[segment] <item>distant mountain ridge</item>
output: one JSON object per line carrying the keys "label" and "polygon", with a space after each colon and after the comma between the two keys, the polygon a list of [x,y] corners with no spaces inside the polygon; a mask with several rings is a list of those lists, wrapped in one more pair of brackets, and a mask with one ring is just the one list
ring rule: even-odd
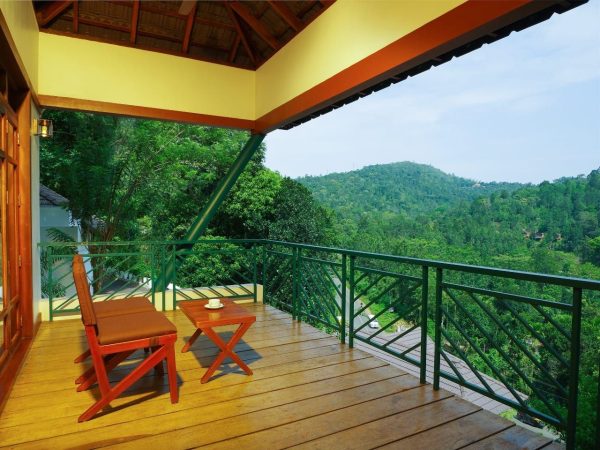
{"label": "distant mountain ridge", "polygon": [[424,214],[440,209],[444,210],[455,206],[463,202],[469,202],[481,196],[487,196],[495,192],[504,191],[511,192],[527,185],[516,183],[505,183],[499,182],[485,183],[459,177],[444,172],[431,166],[409,162],[399,162],[388,164],[367,166],[358,170],[342,173],[335,173],[322,176],[307,176],[296,179],[311,190],[316,199],[342,216],[350,218],[355,218],[364,213],[374,212],[381,213],[387,212],[405,214],[409,216]]}

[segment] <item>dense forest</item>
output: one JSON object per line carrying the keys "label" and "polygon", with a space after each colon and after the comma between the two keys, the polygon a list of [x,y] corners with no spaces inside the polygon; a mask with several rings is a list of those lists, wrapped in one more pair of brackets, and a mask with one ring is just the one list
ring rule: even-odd
{"label": "dense forest", "polygon": [[[347,248],[409,256],[444,260],[539,272],[600,278],[600,168],[585,176],[561,179],[536,185],[522,185],[510,183],[480,183],[446,174],[428,166],[405,162],[370,167],[349,173],[303,178],[298,180],[312,190],[314,194],[334,210],[340,245]],[[356,181],[363,174],[373,181],[374,187],[367,189]],[[410,196],[423,202],[400,202],[393,199],[403,198],[399,191],[410,192]],[[382,210],[374,210],[374,205],[381,205]],[[345,201],[352,204],[352,210],[348,209]]]}

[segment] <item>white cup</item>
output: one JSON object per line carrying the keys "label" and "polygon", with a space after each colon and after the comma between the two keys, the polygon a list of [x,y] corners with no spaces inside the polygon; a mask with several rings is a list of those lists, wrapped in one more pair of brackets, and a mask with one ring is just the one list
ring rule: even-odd
{"label": "white cup", "polygon": [[209,307],[213,308],[217,308],[221,306],[222,306],[220,299],[216,298],[217,299],[209,299],[208,303]]}

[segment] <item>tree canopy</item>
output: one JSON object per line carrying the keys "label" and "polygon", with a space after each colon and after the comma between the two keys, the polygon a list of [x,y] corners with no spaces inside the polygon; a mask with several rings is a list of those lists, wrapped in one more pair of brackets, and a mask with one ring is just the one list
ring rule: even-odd
{"label": "tree canopy", "polygon": [[[41,141],[41,182],[69,199],[69,208],[80,223],[85,241],[180,239],[234,161],[248,137],[246,132],[165,122],[124,118],[77,112],[51,111],[46,115],[54,121],[56,130],[53,139]],[[264,164],[264,144],[253,158],[210,225],[208,234],[236,238],[276,237],[282,239],[324,243],[332,234],[327,232],[330,223],[326,212],[314,200],[308,190],[294,181],[266,168]]]}

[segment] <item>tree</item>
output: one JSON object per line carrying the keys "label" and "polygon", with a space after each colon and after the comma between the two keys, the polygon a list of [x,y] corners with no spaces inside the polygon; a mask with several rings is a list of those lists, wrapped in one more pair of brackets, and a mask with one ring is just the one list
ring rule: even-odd
{"label": "tree", "polygon": [[315,201],[307,188],[297,182],[286,177],[281,182],[281,187],[274,199],[275,210],[273,216],[273,220],[269,226],[269,238],[277,240],[305,243],[329,243],[334,240],[331,234],[332,220],[331,214]]}

